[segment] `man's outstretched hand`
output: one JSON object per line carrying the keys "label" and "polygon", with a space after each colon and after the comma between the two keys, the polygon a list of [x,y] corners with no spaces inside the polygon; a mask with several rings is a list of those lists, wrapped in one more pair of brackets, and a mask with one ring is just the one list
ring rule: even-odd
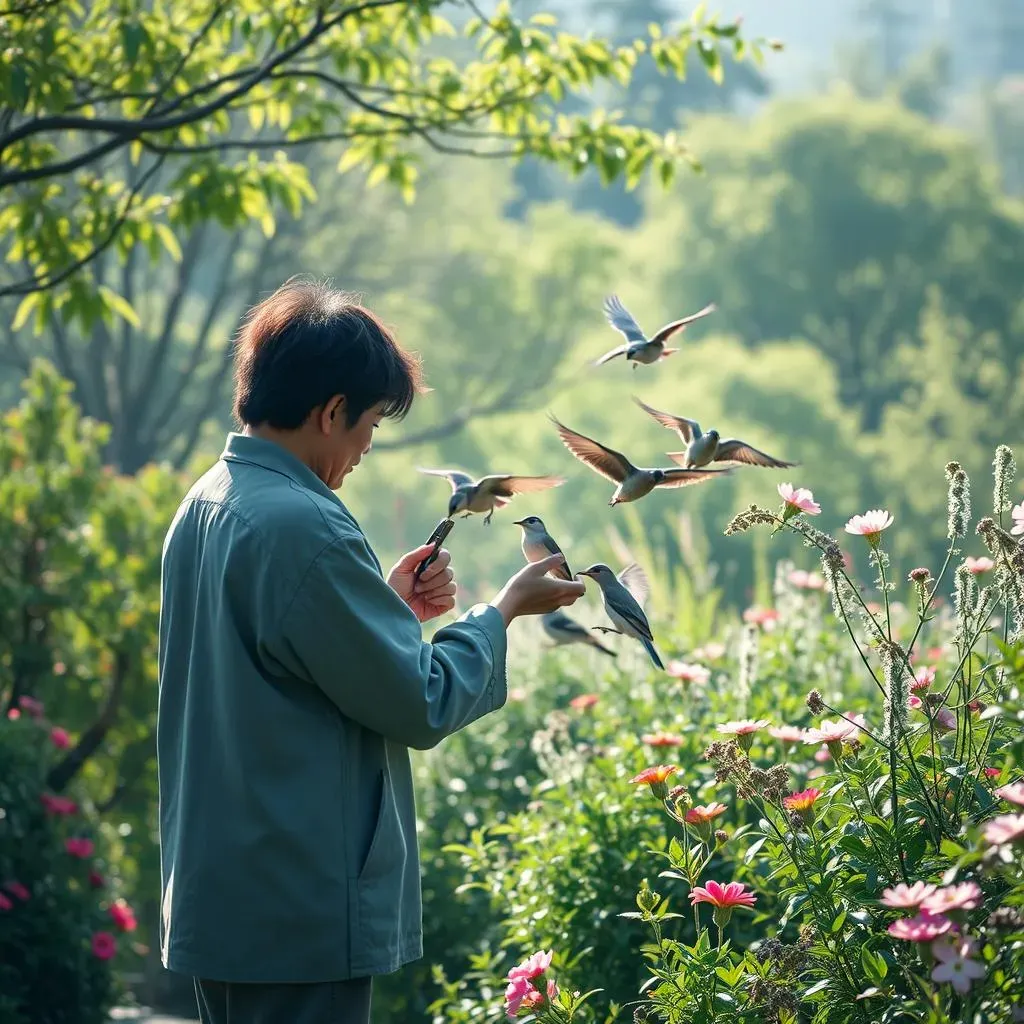
{"label": "man's outstretched hand", "polygon": [[413,578],[417,565],[433,551],[433,544],[424,544],[401,557],[388,574],[387,581],[392,588],[413,611],[421,622],[426,622],[453,609],[457,587],[450,567],[451,555],[447,549],[441,548],[436,559],[424,571],[418,580]]}

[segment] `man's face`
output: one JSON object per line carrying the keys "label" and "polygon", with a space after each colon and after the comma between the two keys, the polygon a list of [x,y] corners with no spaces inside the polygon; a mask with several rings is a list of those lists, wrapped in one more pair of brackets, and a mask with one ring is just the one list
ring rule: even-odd
{"label": "man's face", "polygon": [[371,448],[373,432],[382,420],[381,409],[383,402],[368,408],[353,425],[349,428],[343,399],[334,409],[334,417],[330,424],[331,429],[326,440],[326,483],[332,489],[339,489],[345,478],[360,462],[362,458]]}

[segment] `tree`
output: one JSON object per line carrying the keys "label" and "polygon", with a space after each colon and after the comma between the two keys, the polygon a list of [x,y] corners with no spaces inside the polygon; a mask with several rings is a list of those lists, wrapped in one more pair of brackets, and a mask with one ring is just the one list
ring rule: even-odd
{"label": "tree", "polygon": [[[522,22],[504,2],[489,16],[466,0],[327,0],[306,4],[257,0],[213,0],[141,6],[124,1],[5,0],[3,57],[0,66],[0,237],[7,246],[8,279],[0,283],[0,296],[20,298],[14,331],[33,317],[40,331],[58,310],[65,326],[76,320],[87,331],[99,318],[139,319],[128,295],[96,279],[92,264],[110,250],[122,261],[141,246],[155,258],[162,249],[183,257],[180,240],[206,221],[231,229],[253,222],[272,235],[275,209],[283,205],[296,215],[314,195],[304,168],[288,154],[331,140],[345,147],[338,169],[365,168],[370,185],[388,180],[411,199],[423,147],[444,153],[521,158],[529,153],[577,175],[592,167],[607,180],[623,174],[633,182],[652,166],[667,181],[687,153],[680,139],[600,116],[554,116],[553,106],[562,96],[610,79],[628,83],[638,55],[647,45],[660,59],[676,65],[692,45],[719,63],[724,47],[761,56],[760,46],[743,41],[736,24],[697,14],[672,37],[620,46],[553,31],[546,15]],[[460,35],[439,10],[445,5],[462,21]]]}

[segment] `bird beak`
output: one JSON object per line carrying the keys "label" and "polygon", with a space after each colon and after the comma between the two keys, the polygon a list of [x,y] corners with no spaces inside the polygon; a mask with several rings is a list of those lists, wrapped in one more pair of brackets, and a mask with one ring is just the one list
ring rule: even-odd
{"label": "bird beak", "polygon": [[593,578],[594,574],[591,570],[580,570],[575,574],[578,576],[587,576]]}
{"label": "bird beak", "polygon": [[515,525],[518,525],[523,526],[524,524],[524,520],[515,520],[517,521],[513,521]]}

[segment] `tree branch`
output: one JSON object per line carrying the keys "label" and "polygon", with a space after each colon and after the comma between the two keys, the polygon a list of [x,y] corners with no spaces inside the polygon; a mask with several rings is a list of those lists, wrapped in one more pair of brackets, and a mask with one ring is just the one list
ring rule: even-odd
{"label": "tree branch", "polygon": [[148,751],[153,746],[154,734],[151,729],[145,736],[124,748],[119,759],[115,777],[116,782],[109,796],[97,805],[97,810],[102,814],[109,812],[130,790],[145,772],[149,757],[136,758],[136,762],[131,771],[125,771],[125,764],[132,755]]}

